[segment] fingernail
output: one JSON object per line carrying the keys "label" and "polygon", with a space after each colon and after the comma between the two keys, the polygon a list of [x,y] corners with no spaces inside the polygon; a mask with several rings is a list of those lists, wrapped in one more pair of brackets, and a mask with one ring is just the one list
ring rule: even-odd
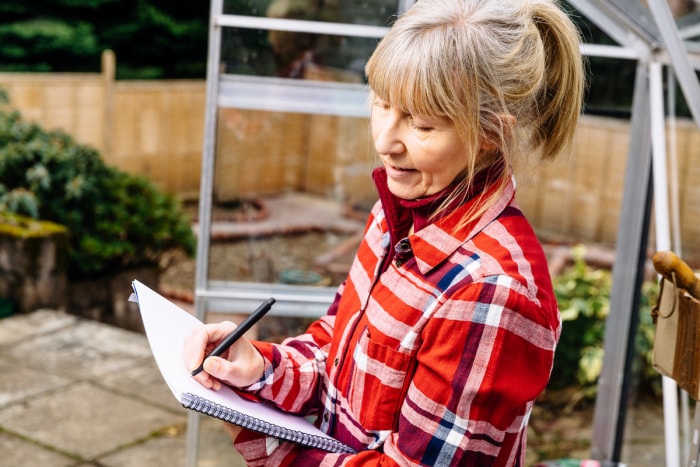
{"label": "fingernail", "polygon": [[218,362],[213,358],[208,358],[204,360],[204,364],[203,366],[206,371],[211,374],[215,374],[218,369]]}

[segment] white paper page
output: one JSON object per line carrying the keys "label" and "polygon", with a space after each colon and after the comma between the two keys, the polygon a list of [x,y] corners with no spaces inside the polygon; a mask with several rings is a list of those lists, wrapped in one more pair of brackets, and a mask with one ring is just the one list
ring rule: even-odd
{"label": "white paper page", "polygon": [[241,397],[228,387],[224,386],[220,391],[210,390],[200,385],[186,369],[183,354],[184,341],[194,328],[203,324],[198,319],[135,279],[133,283],[137,296],[147,338],[157,364],[164,378],[177,400],[181,402],[181,394],[191,393],[216,403],[250,415],[267,422],[299,432],[332,439],[304,418],[285,413],[262,403],[249,401]]}

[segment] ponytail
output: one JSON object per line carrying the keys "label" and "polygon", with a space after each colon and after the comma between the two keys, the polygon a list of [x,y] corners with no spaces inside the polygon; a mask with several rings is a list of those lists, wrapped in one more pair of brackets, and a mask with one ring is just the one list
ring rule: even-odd
{"label": "ponytail", "polygon": [[578,31],[565,13],[549,0],[535,0],[532,4],[532,15],[533,21],[538,30],[543,43],[546,60],[544,82],[538,94],[536,107],[540,112],[533,122],[533,129],[531,140],[533,147],[542,147],[542,158],[546,160],[553,159],[557,154],[570,150],[581,111],[583,99],[584,87],[583,61],[580,51],[580,43]]}

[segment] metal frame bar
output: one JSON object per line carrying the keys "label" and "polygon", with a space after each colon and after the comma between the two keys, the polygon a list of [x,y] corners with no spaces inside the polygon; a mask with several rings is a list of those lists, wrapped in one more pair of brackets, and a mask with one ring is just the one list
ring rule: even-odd
{"label": "metal frame bar", "polygon": [[276,301],[275,305],[268,315],[273,316],[300,317],[318,317],[325,314],[337,291],[337,287],[327,287],[280,284],[221,281],[209,281],[207,289],[200,289],[196,291],[196,295],[205,300],[210,308],[215,309],[219,312],[250,312],[262,301],[274,295]]}
{"label": "metal frame bar", "polygon": [[[210,245],[212,200],[214,173],[214,157],[216,142],[218,79],[222,32],[221,27],[216,24],[215,17],[223,11],[223,0],[211,0],[210,9],[210,24],[208,50],[206,94],[203,150],[201,172],[199,206],[199,226],[197,245],[195,279],[195,290],[206,288],[209,266],[208,262]],[[198,462],[200,422],[200,414],[189,410],[187,420],[185,467],[196,467]],[[206,313],[206,302],[195,292],[195,314],[199,319],[204,320]]]}
{"label": "metal frame bar", "polygon": [[581,44],[581,52],[583,55],[607,58],[638,60],[640,59],[640,55],[636,49],[629,47],[595,44]]}
{"label": "metal frame bar", "polygon": [[[671,250],[667,163],[665,130],[665,110],[663,94],[663,71],[661,63],[653,62],[649,66],[650,109],[651,119],[650,123],[652,148],[652,161],[654,196],[653,195],[655,217],[656,251]],[[678,407],[678,388],[676,382],[670,378],[662,376],[662,388],[664,412],[664,423],[666,466],[673,466],[680,465],[680,441],[678,431],[679,424]]]}
{"label": "metal frame bar", "polygon": [[630,143],[623,194],[622,206],[616,245],[616,258],[613,266],[612,289],[609,316],[606,323],[604,339],[604,356],[603,367],[599,380],[595,406],[591,450],[591,456],[595,459],[619,462],[626,407],[625,400],[628,378],[628,358],[632,329],[636,330],[636,322],[631,311],[637,309],[645,260],[646,242],[648,232],[651,189],[651,167],[650,106],[648,66],[641,61],[637,67],[635,82]]}
{"label": "metal frame bar", "polygon": [[388,31],[388,27],[355,24],[314,21],[237,15],[219,14],[213,19],[218,27],[232,27],[294,32],[371,38],[381,38]]}
{"label": "metal frame bar", "polygon": [[367,117],[369,113],[369,91],[367,86],[363,84],[301,80],[293,80],[282,78],[245,76],[239,75],[222,75],[220,79],[218,103],[219,107],[302,113],[357,117]]}

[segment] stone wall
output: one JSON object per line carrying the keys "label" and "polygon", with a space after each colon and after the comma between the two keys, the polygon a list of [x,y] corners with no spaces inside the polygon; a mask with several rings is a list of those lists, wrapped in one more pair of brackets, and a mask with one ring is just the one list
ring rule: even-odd
{"label": "stone wall", "polygon": [[41,308],[64,309],[67,283],[66,274],[68,233],[64,227],[50,222],[38,221],[13,215],[1,214],[0,219],[0,295],[6,306],[19,313],[30,312]]}
{"label": "stone wall", "polygon": [[158,284],[158,266],[122,270],[110,275],[71,281],[68,286],[68,312],[82,316],[86,318],[138,332],[143,332],[143,326],[137,304],[128,301],[132,292],[131,281],[137,279],[155,290]]}
{"label": "stone wall", "polygon": [[53,223],[7,214],[0,214],[0,317],[20,313],[27,313],[42,309],[62,310],[73,314],[138,332],[143,330],[137,305],[128,301],[131,291],[131,281],[136,278],[154,288],[158,285],[158,266],[136,268],[119,271],[103,276],[69,281],[67,277],[68,233],[64,227]]}

